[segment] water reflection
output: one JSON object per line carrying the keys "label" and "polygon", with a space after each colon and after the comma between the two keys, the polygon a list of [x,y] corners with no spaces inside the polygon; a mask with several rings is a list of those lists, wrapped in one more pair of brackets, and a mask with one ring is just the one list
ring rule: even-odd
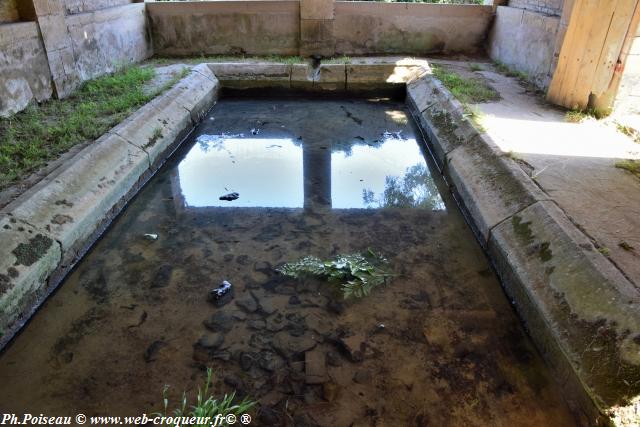
{"label": "water reflection", "polygon": [[372,189],[364,189],[362,193],[362,199],[364,204],[369,207],[418,207],[427,208],[433,210],[444,210],[445,206],[443,201],[439,194],[434,181],[426,166],[419,163],[406,169],[405,173],[402,177],[392,176],[385,177],[385,187],[383,192],[377,195]]}
{"label": "water reflection", "polygon": [[[445,206],[438,192],[405,112],[391,108],[382,119],[368,114],[367,102],[361,104],[349,105],[344,122],[338,122],[335,129],[330,128],[331,124],[318,128],[318,120],[304,116],[292,121],[269,120],[269,114],[282,116],[280,112],[266,108],[241,121],[236,118],[227,122],[224,114],[216,113],[210,119],[214,124],[207,125],[178,165],[175,190],[180,191],[174,197],[188,207],[264,207],[326,209],[406,207],[444,210]],[[231,201],[220,200],[220,196],[231,192],[239,192],[239,199]]]}
{"label": "water reflection", "polygon": [[[221,206],[248,207],[282,207],[293,208],[302,206],[303,198],[303,181],[302,148],[293,144],[292,139],[274,139],[244,138],[239,135],[222,135],[202,135],[198,137],[197,142],[178,166],[179,180],[182,193],[186,205],[192,207]],[[231,202],[218,199],[219,197],[230,192],[237,192],[241,197]]]}

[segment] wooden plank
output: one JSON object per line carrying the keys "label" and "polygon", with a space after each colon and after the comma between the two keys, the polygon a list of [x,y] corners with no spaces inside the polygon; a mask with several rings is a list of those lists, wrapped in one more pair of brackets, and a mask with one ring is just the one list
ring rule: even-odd
{"label": "wooden plank", "polygon": [[619,6],[616,10],[612,21],[610,30],[604,43],[604,47],[598,62],[598,67],[595,73],[595,79],[593,83],[591,92],[597,95],[601,95],[609,89],[613,76],[616,64],[622,53],[622,48],[630,30],[631,32],[636,27],[631,25],[635,14],[640,6],[638,0],[619,1]]}
{"label": "wooden plank", "polygon": [[611,89],[616,65],[624,46],[624,42],[636,21],[635,15],[640,4],[640,0],[585,0],[574,2],[570,15],[566,34],[561,48],[557,66],[552,79],[547,96],[548,101],[571,108],[575,106],[587,108],[591,94],[598,96]]}
{"label": "wooden plank", "polygon": [[583,100],[574,96],[574,90],[576,86],[579,72],[589,41],[587,36],[589,32],[594,24],[594,18],[599,4],[599,0],[586,0],[581,2],[577,2],[578,12],[575,23],[573,16],[570,25],[574,23],[576,33],[572,41],[572,45],[568,46],[568,62],[565,79],[562,86],[560,101],[564,105],[583,104]]}
{"label": "wooden plank", "polygon": [[[558,62],[548,90],[547,99],[554,103],[562,105],[562,92],[567,74],[566,70],[570,61],[569,56],[571,52],[569,46],[572,46],[577,35],[577,17],[581,9],[580,8],[579,2],[574,2],[571,12],[569,14],[567,29],[562,46],[560,50]],[[576,16],[575,20],[571,19]]]}
{"label": "wooden plank", "polygon": [[599,0],[596,4],[596,9],[591,11],[590,20],[588,24],[588,30],[584,37],[585,42],[581,60],[577,72],[575,79],[575,85],[566,95],[568,100],[576,99],[588,101],[591,93],[591,88],[596,76],[596,71],[598,67],[598,61],[602,52],[605,41],[610,30],[614,14],[620,3],[629,0],[619,0],[615,1],[607,0]]}

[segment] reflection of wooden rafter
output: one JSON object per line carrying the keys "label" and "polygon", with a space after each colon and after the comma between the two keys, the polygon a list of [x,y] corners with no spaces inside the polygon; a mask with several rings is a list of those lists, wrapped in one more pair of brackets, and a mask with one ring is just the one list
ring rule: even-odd
{"label": "reflection of wooden rafter", "polygon": [[547,97],[552,102],[569,108],[578,107],[583,108],[592,107],[603,108],[611,106],[618,85],[626,56],[640,20],[640,0],[575,0],[570,13],[568,28],[561,48],[557,66],[550,85]]}

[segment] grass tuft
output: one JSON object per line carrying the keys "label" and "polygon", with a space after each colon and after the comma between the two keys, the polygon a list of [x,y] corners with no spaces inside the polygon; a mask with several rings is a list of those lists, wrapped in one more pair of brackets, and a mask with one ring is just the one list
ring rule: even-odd
{"label": "grass tuft", "polygon": [[636,160],[630,159],[628,160],[623,160],[615,163],[615,167],[617,168],[626,170],[630,172],[639,178],[640,178],[640,160]]}
{"label": "grass tuft", "polygon": [[572,123],[580,123],[585,120],[591,118],[598,120],[605,118],[611,113],[611,111],[605,110],[601,110],[590,108],[584,110],[577,107],[573,108],[565,113],[565,121]]}
{"label": "grass tuft", "polygon": [[136,66],[121,69],[115,73],[86,82],[71,96],[62,100],[50,100],[38,105],[32,105],[23,111],[5,119],[0,119],[0,189],[6,188],[10,184],[34,171],[48,162],[55,159],[75,145],[96,139],[135,110],[171,86],[190,71],[185,70],[162,87],[150,92],[142,90],[144,85],[156,76],[153,68]]}
{"label": "grass tuft", "polygon": [[455,97],[463,103],[477,103],[494,101],[500,98],[498,92],[490,86],[483,80],[479,78],[464,78],[454,71],[447,70],[443,67],[436,65],[432,65],[433,75],[443,83],[451,92]]}
{"label": "grass tuft", "polygon": [[637,130],[632,127],[625,125],[622,124],[616,121],[617,122],[614,122],[617,130],[621,133],[633,139],[634,142],[639,143],[640,143],[640,134]]}
{"label": "grass tuft", "polygon": [[529,83],[529,76],[525,73],[514,69],[505,64],[498,61],[494,61],[494,65],[498,71],[506,76],[515,78],[524,83]]}
{"label": "grass tuft", "polygon": [[486,133],[486,129],[483,124],[482,121],[485,116],[478,108],[464,104],[463,104],[464,115],[480,133]]}
{"label": "grass tuft", "polygon": [[[216,425],[223,427],[228,427],[227,418],[228,415],[234,415],[238,417],[249,412],[257,403],[247,398],[239,402],[236,401],[235,391],[228,395],[226,393],[222,399],[216,399],[209,393],[212,382],[212,371],[209,367],[207,370],[207,378],[203,388],[198,387],[198,392],[195,404],[188,409],[187,397],[185,391],[183,393],[180,407],[169,413],[169,402],[167,396],[168,386],[165,386],[163,393],[163,412],[155,415],[169,417],[179,417],[196,418],[194,426],[203,427],[212,425],[211,421],[215,419],[218,415],[222,421]],[[204,422],[207,418],[210,422]]]}

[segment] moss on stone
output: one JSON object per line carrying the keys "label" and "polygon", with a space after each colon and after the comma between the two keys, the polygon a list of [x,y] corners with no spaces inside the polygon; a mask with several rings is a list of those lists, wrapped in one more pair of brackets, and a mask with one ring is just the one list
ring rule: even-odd
{"label": "moss on stone", "polygon": [[53,243],[53,240],[48,237],[38,233],[35,237],[31,238],[27,244],[21,242],[11,253],[16,257],[16,261],[15,265],[22,265],[29,266],[35,263],[47,252]]}
{"label": "moss on stone", "polygon": [[461,138],[456,135],[455,132],[458,128],[458,126],[452,118],[449,112],[445,111],[437,111],[433,112],[429,111],[428,115],[431,117],[431,122],[441,136],[447,139],[451,143],[458,144],[462,143]]}
{"label": "moss on stone", "polygon": [[547,262],[551,260],[553,256],[552,251],[550,248],[550,242],[544,242],[540,245],[539,256],[542,262]]}
{"label": "moss on stone", "polygon": [[533,242],[533,234],[530,227],[531,221],[523,222],[521,217],[515,214],[512,218],[512,223],[514,231],[519,238],[527,245]]}

